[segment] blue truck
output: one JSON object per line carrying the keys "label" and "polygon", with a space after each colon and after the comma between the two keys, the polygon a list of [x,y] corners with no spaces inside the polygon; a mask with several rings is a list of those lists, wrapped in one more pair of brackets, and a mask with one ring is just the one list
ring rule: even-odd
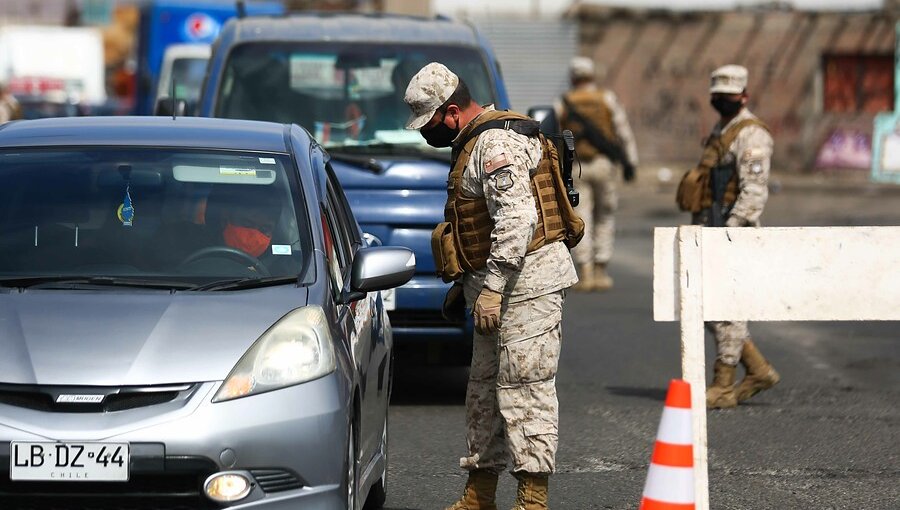
{"label": "blue truck", "polygon": [[[139,79],[137,85],[137,95],[134,114],[147,115],[152,113],[165,52],[168,46],[175,44],[210,44],[216,39],[223,25],[237,14],[237,2],[224,2],[220,0],[152,0],[142,4],[141,8],[138,49],[138,57]],[[284,13],[284,6],[280,1],[246,2],[246,10],[248,14],[259,15],[272,15]]]}
{"label": "blue truck", "polygon": [[417,271],[411,282],[384,297],[398,346],[427,343],[428,361],[446,364],[467,364],[471,353],[471,320],[451,322],[442,318],[441,307],[448,286],[436,276],[430,245],[431,231],[443,218],[450,158],[449,150],[431,149],[418,132],[403,129],[410,113],[402,98],[410,78],[424,65],[435,60],[446,65],[467,83],[475,100],[504,109],[510,106],[497,59],[486,39],[473,26],[448,19],[358,14],[299,14],[286,16],[233,19],[224,25],[213,49],[198,110],[200,116],[252,119],[298,124],[306,128],[328,151],[334,169],[369,243],[410,247],[417,255]]}

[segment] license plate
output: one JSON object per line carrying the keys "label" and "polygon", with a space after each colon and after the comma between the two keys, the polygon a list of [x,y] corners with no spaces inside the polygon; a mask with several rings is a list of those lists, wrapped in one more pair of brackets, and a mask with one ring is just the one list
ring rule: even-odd
{"label": "license plate", "polygon": [[396,289],[391,289],[381,291],[382,298],[385,310],[390,311],[396,309]]}
{"label": "license plate", "polygon": [[10,450],[10,479],[21,481],[82,481],[86,482],[107,481],[129,481],[129,445],[125,443],[61,442],[12,442]]}

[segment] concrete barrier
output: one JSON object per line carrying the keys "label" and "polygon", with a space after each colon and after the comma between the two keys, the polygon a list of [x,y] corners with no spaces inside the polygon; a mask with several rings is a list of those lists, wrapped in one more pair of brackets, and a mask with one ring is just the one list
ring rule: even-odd
{"label": "concrete barrier", "polygon": [[696,510],[709,510],[705,392],[706,384],[704,350],[704,321],[825,321],[900,320],[900,227],[707,228],[696,226],[656,228],[654,239],[654,321],[680,321],[681,330],[683,378],[692,385],[692,406]]}

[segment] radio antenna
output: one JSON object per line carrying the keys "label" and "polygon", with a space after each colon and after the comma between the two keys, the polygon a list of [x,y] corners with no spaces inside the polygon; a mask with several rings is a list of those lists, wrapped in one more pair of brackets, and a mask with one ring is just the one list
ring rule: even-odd
{"label": "radio antenna", "polygon": [[175,120],[176,118],[176,106],[177,102],[176,97],[176,81],[173,75],[171,86],[171,99],[172,115],[172,119]]}

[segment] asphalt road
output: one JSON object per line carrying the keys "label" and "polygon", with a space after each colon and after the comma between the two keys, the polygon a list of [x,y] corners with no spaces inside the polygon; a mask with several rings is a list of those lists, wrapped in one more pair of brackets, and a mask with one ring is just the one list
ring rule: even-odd
{"label": "asphalt road", "polygon": [[[734,410],[712,412],[708,415],[711,504],[712,509],[900,509],[900,330],[897,323],[751,323],[751,331],[760,348],[782,374],[782,384]],[[558,472],[551,480],[551,509],[636,509],[639,502],[668,381],[680,376],[678,324],[652,322],[652,227],[674,225],[685,218],[673,210],[672,191],[649,183],[623,189],[617,250],[611,271],[617,285],[610,294],[568,294],[565,308],[563,349],[558,384],[561,410]],[[466,370],[415,366],[400,359],[391,412],[388,510],[442,509],[460,495],[465,478],[457,459],[465,453],[463,402]],[[822,185],[806,178],[783,182],[780,193],[773,194],[763,221],[770,225],[900,225],[900,192],[853,181],[845,185]],[[514,478],[504,475],[498,494],[499,508],[511,508],[515,487]],[[707,341],[707,360],[715,359],[712,341]]]}

